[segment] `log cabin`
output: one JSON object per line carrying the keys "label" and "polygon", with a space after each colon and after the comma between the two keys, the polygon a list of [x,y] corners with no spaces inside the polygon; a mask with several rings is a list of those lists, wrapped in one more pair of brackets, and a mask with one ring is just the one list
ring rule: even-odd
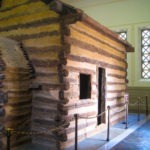
{"label": "log cabin", "polygon": [[[75,123],[74,114],[78,114],[85,117],[95,116],[107,110],[108,104],[114,112],[123,107],[124,101],[124,97],[127,87],[127,63],[126,58],[127,52],[134,52],[133,47],[127,42],[122,40],[114,33],[88,16],[82,11],[58,0],[2,0],[0,11],[0,82],[0,129],[7,128],[11,128],[18,131],[35,131],[34,135],[18,134],[11,136],[11,147],[14,148],[20,145],[30,142],[45,146],[54,150],[62,150],[74,144],[74,135]],[[105,128],[107,114],[98,118],[79,120],[78,128],[79,132],[78,138],[81,140]],[[124,117],[124,112],[117,113],[111,112],[111,124],[116,123]],[[0,140],[2,150],[6,145],[6,138],[2,134]],[[62,125],[61,134],[54,132],[49,132]],[[42,136],[37,133],[43,132]]]}

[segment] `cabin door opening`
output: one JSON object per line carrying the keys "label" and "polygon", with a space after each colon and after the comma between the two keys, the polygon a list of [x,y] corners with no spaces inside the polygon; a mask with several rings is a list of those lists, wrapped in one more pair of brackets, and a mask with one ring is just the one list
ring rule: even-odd
{"label": "cabin door opening", "polygon": [[[98,68],[98,114],[100,114],[105,111],[105,87],[106,83],[105,70],[104,68]],[[101,123],[105,123],[105,114],[103,114],[103,115],[97,118],[97,125],[100,125]]]}

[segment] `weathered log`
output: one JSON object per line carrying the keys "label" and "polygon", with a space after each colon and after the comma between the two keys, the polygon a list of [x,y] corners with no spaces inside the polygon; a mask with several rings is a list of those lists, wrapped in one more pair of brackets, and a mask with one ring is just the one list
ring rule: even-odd
{"label": "weathered log", "polygon": [[68,13],[70,14],[66,14],[66,15],[61,17],[62,22],[65,24],[72,24],[79,20],[80,16],[81,18],[80,14],[72,13]]}
{"label": "weathered log", "polygon": [[[94,72],[92,68],[87,69],[89,68],[83,68],[81,69],[74,66],[69,66],[67,67],[69,71],[74,72],[79,72],[93,75],[95,74],[95,70]],[[74,79],[69,79],[72,81]]]}
{"label": "weathered log", "polygon": [[0,117],[4,116],[5,115],[5,111],[4,108],[0,108]]}
{"label": "weathered log", "polygon": [[102,67],[107,68],[112,68],[118,70],[124,71],[125,69],[125,67],[123,66],[118,66],[115,64],[113,65],[107,62],[107,63],[100,60],[95,60],[84,57],[77,56],[73,55],[69,55],[68,58],[70,60],[76,61],[79,62],[87,62],[92,64],[99,65],[99,63]]}
{"label": "weathered log", "polygon": [[[73,30],[77,32],[86,36],[87,36],[87,39],[92,38],[90,39],[94,39],[95,42],[99,42],[102,44],[103,44],[122,53],[125,53],[125,47],[123,46],[119,43],[115,42],[115,41],[110,39],[110,37],[106,37],[105,35],[101,34],[96,34],[99,32],[96,32],[93,34],[89,32],[85,32],[90,30],[91,32],[91,29],[88,30],[82,29],[81,28],[79,25],[77,28],[73,26],[71,26],[70,28],[71,32]],[[96,45],[100,45],[98,43]],[[94,46],[95,44],[93,42]],[[86,26],[85,28],[87,28]],[[96,36],[97,35],[99,36]]]}
{"label": "weathered log", "polygon": [[118,84],[114,85],[109,85],[107,89],[108,91],[113,90],[125,90],[127,88],[126,84]]}
{"label": "weathered log", "polygon": [[62,49],[65,53],[66,55],[70,53],[70,49],[71,45],[69,43],[65,43],[64,41]]}
{"label": "weathered log", "polygon": [[35,118],[34,116],[33,122],[38,124],[41,125],[46,125],[50,126],[55,125],[55,124],[54,120],[48,120],[40,118]]}
{"label": "weathered log", "polygon": [[[78,125],[78,129],[81,130],[82,130],[91,126],[95,126],[95,120],[91,120],[93,121],[88,122],[85,124],[86,123],[80,124]],[[73,132],[75,127],[76,126],[71,126],[73,127],[69,127],[67,130],[67,134],[69,134]],[[72,136],[72,138],[73,138],[73,137]]]}
{"label": "weathered log", "polygon": [[67,37],[65,39],[66,43],[67,42],[74,45],[80,47],[78,48],[87,49],[89,51],[99,53],[97,54],[102,54],[102,55],[114,58],[118,58],[116,59],[123,61],[124,57],[124,54],[120,52],[119,54],[116,49],[115,51],[114,49],[109,47],[110,46],[104,45],[102,44],[101,46],[99,42],[99,46],[95,45],[94,46],[92,42],[90,43],[87,42],[89,41],[81,41],[78,39]]}
{"label": "weathered log", "polygon": [[5,75],[4,74],[0,74],[0,80],[1,80],[5,79]]}
{"label": "weathered log", "polygon": [[121,79],[125,79],[126,76],[124,75],[113,74],[109,73],[108,76],[109,76]]}
{"label": "weathered log", "polygon": [[117,36],[119,35],[114,34],[111,30],[109,30],[105,27],[102,25],[101,25],[97,22],[93,20],[85,14],[83,14],[81,18],[82,21],[92,28],[93,28],[97,31],[100,32],[116,41],[121,43],[124,44],[125,47],[127,47],[127,51],[130,52],[134,51],[134,48],[123,40],[119,40],[121,39]]}
{"label": "weathered log", "polygon": [[[117,109],[118,108],[119,109],[124,107],[125,106],[125,102],[124,101],[113,105],[111,105],[111,109]],[[125,112],[125,109],[124,110]]]}
{"label": "weathered log", "polygon": [[24,40],[33,39],[37,37],[38,36],[40,38],[47,36],[55,36],[61,34],[57,31],[51,31],[53,32],[48,31],[50,32],[44,32],[32,34],[28,34],[26,33],[25,35],[25,33],[21,35],[22,34],[16,35],[11,34],[13,35],[9,35],[9,38],[16,40],[20,40],[20,39]]}
{"label": "weathered log", "polygon": [[64,69],[63,70],[59,70],[59,73],[60,77],[64,77],[68,76],[69,72],[68,70]]}
{"label": "weathered log", "polygon": [[108,101],[113,101],[120,100],[124,98],[124,96],[113,96],[115,97],[107,98]]}
{"label": "weathered log", "polygon": [[69,37],[70,33],[70,30],[68,26],[69,25],[67,25],[63,23],[61,25],[61,29],[62,35],[68,35]]}
{"label": "weathered log", "polygon": [[25,50],[26,51],[30,54],[34,54],[37,53],[41,54],[42,53],[46,53],[50,51],[51,51],[55,52],[53,51],[57,52],[55,51],[60,52],[61,51],[63,47],[58,45],[54,46],[51,46],[39,48],[40,47],[31,47],[23,46],[23,47]]}
{"label": "weathered log", "polygon": [[23,106],[30,105],[32,101],[33,100],[29,99],[25,101],[20,101],[19,99],[15,101],[11,101],[10,103],[10,101],[6,104],[12,107],[19,107],[25,105]]}
{"label": "weathered log", "polygon": [[58,104],[57,107],[60,113],[64,115],[67,115],[68,113],[68,109],[63,106],[64,105]]}
{"label": "weathered log", "polygon": [[58,64],[58,60],[44,60],[40,61],[42,60],[40,60],[34,59],[30,61],[34,64],[33,65],[41,67],[47,66],[51,67]]}
{"label": "weathered log", "polygon": [[8,102],[8,94],[5,92],[0,92],[0,103],[4,103]]}
{"label": "weathered log", "polygon": [[[58,22],[58,14],[57,14],[53,11],[51,11],[51,15],[49,15],[49,10],[45,10],[45,11],[36,12],[36,13],[27,14],[27,13],[23,15],[24,16],[24,20],[22,21],[22,15],[17,16],[19,15],[17,15],[8,19],[4,19],[0,26],[0,27],[4,29],[2,30],[1,28],[1,32],[2,31],[6,30],[6,28],[10,27],[10,25],[14,27],[14,26],[18,26],[22,28],[25,26],[29,27],[29,23],[31,26],[31,23],[35,25],[33,22],[38,22],[38,23],[42,20],[46,19],[46,20],[50,19],[49,22],[51,19],[51,24],[53,19],[54,21],[56,18]],[[8,29],[10,30],[13,28]],[[46,23],[48,22],[43,22]]]}
{"label": "weathered log", "polygon": [[41,83],[43,91],[44,90],[57,89],[64,90],[68,90],[70,86],[70,84],[68,83],[52,84]]}
{"label": "weathered log", "polygon": [[67,54],[68,55],[65,51],[59,53],[59,58],[62,59],[67,58]]}
{"label": "weathered log", "polygon": [[0,71],[4,71],[5,70],[5,66],[2,64],[0,64]]}
{"label": "weathered log", "polygon": [[109,90],[106,92],[111,93],[121,93],[125,91],[124,89],[120,90]]}

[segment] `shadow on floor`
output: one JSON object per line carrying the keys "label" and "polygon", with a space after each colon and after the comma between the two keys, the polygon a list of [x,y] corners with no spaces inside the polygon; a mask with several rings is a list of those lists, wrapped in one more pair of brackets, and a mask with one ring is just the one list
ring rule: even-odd
{"label": "shadow on floor", "polygon": [[[119,149],[116,147],[115,149],[111,149],[118,143],[129,135],[136,130],[147,121],[150,117],[145,119],[145,115],[141,115],[140,118],[141,121],[139,123],[137,120],[137,114],[129,114],[128,119],[128,129],[125,129],[125,124],[124,120],[118,123],[110,128],[110,139],[109,143],[106,139],[107,137],[107,131],[105,130],[96,135],[86,139],[78,143],[78,150],[114,150],[127,150],[125,149]],[[30,144],[22,146],[21,146],[16,149],[17,150],[51,150],[45,147],[42,147],[38,145]],[[123,141],[123,143],[119,144],[119,148],[120,146],[126,146],[129,141]],[[73,146],[66,149],[64,150],[74,150],[74,146]],[[127,149],[130,150],[132,149]],[[133,148],[132,150],[134,150]]]}
{"label": "shadow on floor", "polygon": [[[130,134],[138,128],[142,123],[142,121],[138,122],[138,118],[137,114],[132,113],[134,114],[129,114],[128,119],[128,129],[125,129],[125,121],[123,120],[110,128],[110,139],[109,143],[106,139],[107,137],[107,131],[105,130],[102,132],[96,135],[86,139],[78,143],[78,150],[109,150],[121,140]],[[145,115],[141,115],[140,118],[140,120],[144,120],[145,123],[146,119],[145,121]],[[64,150],[74,150],[74,146],[66,149]]]}

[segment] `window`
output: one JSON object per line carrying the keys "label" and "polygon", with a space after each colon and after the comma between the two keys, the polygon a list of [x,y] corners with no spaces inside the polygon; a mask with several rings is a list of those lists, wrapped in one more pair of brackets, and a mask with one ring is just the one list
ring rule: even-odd
{"label": "window", "polygon": [[121,39],[122,38],[123,40],[127,40],[127,32],[125,31],[120,31],[122,32],[117,32],[117,33]]}
{"label": "window", "polygon": [[87,74],[80,74],[80,99],[86,99],[91,98],[91,76]]}
{"label": "window", "polygon": [[150,28],[148,29],[142,29],[141,32],[141,77],[144,79],[150,79]]}
{"label": "window", "polygon": [[2,4],[2,0],[0,0],[0,8]]}

